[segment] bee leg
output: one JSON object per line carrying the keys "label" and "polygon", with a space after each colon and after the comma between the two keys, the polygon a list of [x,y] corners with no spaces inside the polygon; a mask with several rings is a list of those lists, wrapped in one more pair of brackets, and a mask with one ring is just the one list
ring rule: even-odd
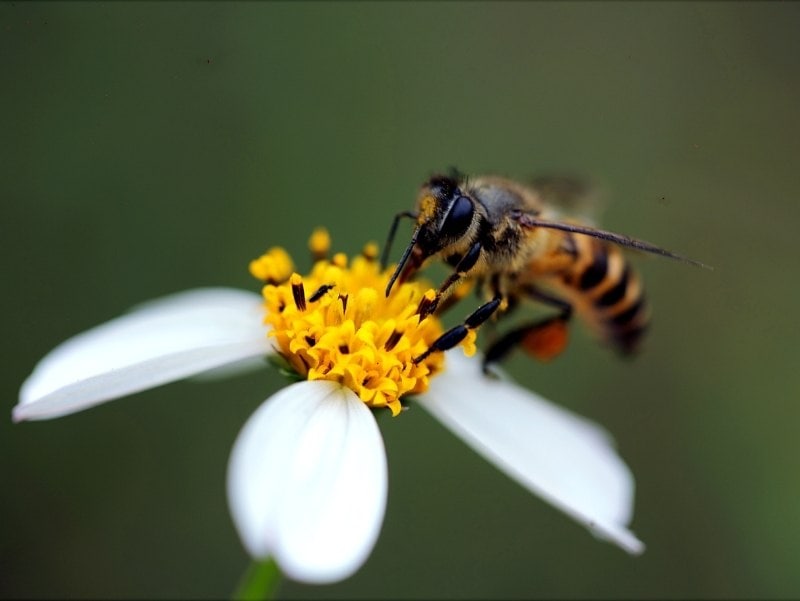
{"label": "bee leg", "polygon": [[436,310],[436,315],[442,315],[464,298],[475,287],[475,283],[470,280],[462,280],[458,285],[454,286],[452,293],[448,294],[442,301],[438,303]]}
{"label": "bee leg", "polygon": [[454,272],[442,283],[437,292],[434,300],[426,305],[420,312],[420,319],[422,319],[436,310],[442,300],[447,297],[451,289],[465,278],[478,261],[482,250],[482,246],[480,242],[475,242],[459,260],[454,269]]}
{"label": "bee leg", "polygon": [[549,361],[561,353],[566,347],[568,340],[568,323],[572,314],[572,306],[566,301],[549,295],[533,287],[527,287],[526,292],[532,297],[544,303],[560,308],[560,313],[554,316],[523,325],[506,333],[492,343],[487,350],[483,362],[483,369],[486,374],[490,364],[495,363],[503,359],[517,346],[521,346],[528,354],[541,361]]}
{"label": "bee leg", "polygon": [[562,315],[552,317],[521,326],[504,334],[489,347],[484,357],[483,370],[487,372],[490,364],[498,362],[507,356],[516,346],[520,345],[532,356],[541,361],[548,361],[556,357],[565,349],[568,339],[567,319]]}
{"label": "bee leg", "polygon": [[470,329],[476,329],[487,320],[496,312],[501,303],[501,298],[494,298],[494,299],[482,305],[467,317],[463,323],[452,328],[437,338],[426,351],[413,359],[413,363],[417,364],[422,361],[434,352],[442,352],[451,349],[461,342],[466,336]]}

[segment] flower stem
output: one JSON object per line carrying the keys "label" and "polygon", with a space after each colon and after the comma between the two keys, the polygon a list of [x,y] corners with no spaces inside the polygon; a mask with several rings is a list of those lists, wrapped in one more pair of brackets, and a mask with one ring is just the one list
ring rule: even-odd
{"label": "flower stem", "polygon": [[272,558],[262,561],[253,561],[248,567],[245,573],[242,577],[232,597],[236,601],[265,601],[273,598],[281,579],[281,573],[277,565]]}

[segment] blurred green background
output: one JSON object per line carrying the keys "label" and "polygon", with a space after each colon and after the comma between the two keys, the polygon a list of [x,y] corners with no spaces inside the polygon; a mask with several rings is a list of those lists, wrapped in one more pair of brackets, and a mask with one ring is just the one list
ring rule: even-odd
{"label": "blurred green background", "polygon": [[[798,281],[800,206],[800,3],[170,3],[6,3],[0,4],[0,179],[3,294],[2,399],[9,413],[23,379],[53,345],[146,299],[196,286],[221,285],[258,290],[246,271],[248,261],[272,244],[283,244],[302,260],[311,227],[326,224],[338,249],[354,253],[369,239],[382,241],[393,213],[411,207],[419,184],[431,173],[454,165],[469,173],[496,172],[519,179],[555,171],[593,175],[610,190],[601,224],[713,264],[714,273],[659,259],[633,258],[646,280],[655,318],[644,353],[633,361],[620,361],[577,326],[568,353],[548,366],[516,356],[507,367],[526,386],[607,426],[637,478],[634,530],[649,546],[638,559],[594,539],[583,529],[491,468],[421,410],[381,421],[390,462],[390,498],[382,535],[369,561],[353,578],[327,588],[284,583],[280,596],[357,598],[530,597],[710,598],[800,597],[800,399]],[[6,597],[226,598],[248,563],[227,510],[224,485],[227,457],[238,430],[257,405],[283,383],[279,375],[265,370],[232,381],[175,383],[59,420],[15,425],[0,419],[0,595]]]}

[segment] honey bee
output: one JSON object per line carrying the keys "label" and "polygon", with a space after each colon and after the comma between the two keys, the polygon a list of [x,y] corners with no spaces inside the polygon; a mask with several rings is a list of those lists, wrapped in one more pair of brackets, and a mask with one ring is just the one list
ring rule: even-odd
{"label": "honey bee", "polygon": [[549,198],[575,196],[585,193],[579,181],[565,178],[540,179],[530,186],[497,176],[466,177],[455,174],[433,176],[420,188],[415,211],[402,211],[394,217],[382,257],[384,267],[400,220],[408,217],[416,222],[413,234],[385,290],[388,297],[395,282],[402,282],[413,276],[428,258],[439,257],[453,268],[432,299],[419,308],[421,318],[445,307],[452,292],[468,281],[475,282],[486,301],[460,324],[444,333],[415,362],[421,361],[431,353],[448,350],[491,317],[512,311],[522,299],[532,299],[554,308],[556,314],[519,326],[495,338],[484,354],[484,367],[503,358],[518,345],[539,360],[548,360],[563,352],[568,340],[567,324],[574,313],[588,323],[600,337],[625,356],[636,351],[649,323],[649,311],[641,280],[623,253],[622,246],[704,267],[708,266],[640,240],[587,225],[576,219],[561,218]]}

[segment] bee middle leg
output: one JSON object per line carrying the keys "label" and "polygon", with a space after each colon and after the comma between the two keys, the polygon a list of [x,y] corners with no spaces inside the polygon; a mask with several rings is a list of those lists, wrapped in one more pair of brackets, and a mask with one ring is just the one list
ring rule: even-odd
{"label": "bee middle leg", "polygon": [[412,360],[416,364],[422,361],[434,352],[442,352],[451,349],[460,343],[466,336],[469,330],[477,328],[491,317],[501,305],[501,300],[499,296],[483,304],[466,318],[463,323],[456,326],[448,330],[436,339],[427,350]]}
{"label": "bee middle leg", "polygon": [[554,316],[528,323],[507,332],[493,342],[486,351],[483,362],[483,371],[487,372],[490,365],[504,359],[515,347],[521,346],[528,354],[541,361],[549,361],[561,353],[566,347],[568,340],[568,323],[572,314],[572,305],[562,299],[550,295],[534,287],[526,287],[525,291],[530,297],[559,309],[559,313]]}

